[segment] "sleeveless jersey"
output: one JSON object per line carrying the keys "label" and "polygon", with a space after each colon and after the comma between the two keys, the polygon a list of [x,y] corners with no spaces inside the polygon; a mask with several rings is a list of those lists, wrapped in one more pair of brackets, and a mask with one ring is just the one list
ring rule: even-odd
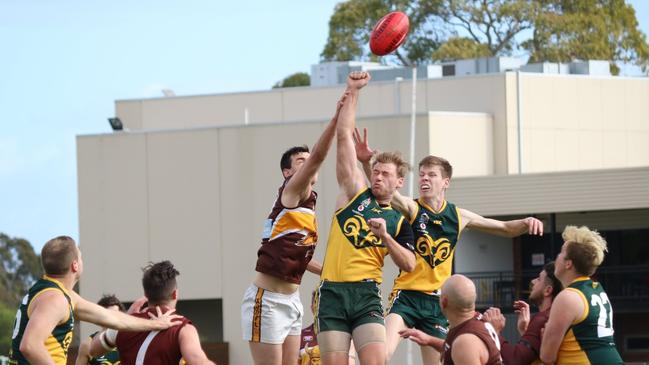
{"label": "sleeveless jersey", "polygon": [[583,301],[585,309],[582,317],[573,323],[564,337],[558,352],[557,364],[582,364],[607,365],[624,364],[615,346],[613,335],[613,313],[611,303],[601,285],[587,277],[576,278],[566,289],[577,293]]}
{"label": "sleeveless jersey", "polygon": [[12,335],[12,347],[10,353],[9,364],[29,365],[29,363],[24,357],[19,350],[25,329],[28,323],[29,319],[28,313],[33,300],[43,293],[50,291],[59,291],[64,295],[67,300],[69,308],[69,315],[67,320],[63,323],[56,326],[50,335],[45,341],[44,345],[54,361],[58,365],[65,365],[67,360],[67,355],[68,349],[72,340],[74,324],[74,315],[72,302],[68,292],[61,283],[54,279],[47,276],[44,276],[33,285],[23,299],[16,314],[16,318]]}
{"label": "sleeveless jersey", "polygon": [[401,271],[395,280],[393,290],[411,290],[424,292],[429,294],[436,290],[440,289],[445,280],[452,274],[452,268],[454,253],[460,234],[461,216],[457,207],[453,204],[445,201],[438,212],[428,205],[420,197],[417,201],[417,211],[410,223],[415,236],[415,245],[416,267],[412,272]]}
{"label": "sleeveless jersey", "polygon": [[[142,364],[171,365],[178,365],[182,357],[178,338],[181,329],[186,325],[192,323],[186,318],[182,316],[179,320],[182,324],[174,326],[162,331],[138,332],[121,331],[117,332],[116,343],[120,356],[121,364],[125,365]],[[133,314],[134,316],[142,318],[149,318],[147,312]],[[155,313],[155,309],[150,308],[148,312]],[[164,313],[168,308],[161,307]],[[140,362],[136,361],[141,358]]]}
{"label": "sleeveless jersey", "polygon": [[256,266],[256,271],[270,275],[295,284],[299,284],[308,264],[313,256],[317,242],[317,222],[314,209],[316,204],[317,194],[312,191],[309,197],[297,207],[293,208],[284,207],[281,202],[282,193],[289,180],[288,178],[280,188],[277,197],[270,214],[265,223],[261,247],[258,251],[258,258]]}
{"label": "sleeveless jersey", "polygon": [[[119,351],[113,350],[105,354],[91,359],[90,359],[88,363],[90,365],[120,365]],[[92,334],[90,336],[91,339],[95,337],[100,332],[96,332]]]}
{"label": "sleeveless jersey", "polygon": [[381,283],[382,279],[382,268],[384,264],[384,258],[389,252],[384,242],[372,233],[367,222],[370,218],[383,218],[386,223],[386,230],[395,240],[400,241],[397,237],[404,228],[409,228],[403,215],[389,206],[383,208],[377,201],[370,189],[366,188],[360,192],[344,207],[336,211],[332,220],[322,272],[321,279],[336,282],[357,282],[365,280],[371,280]]}
{"label": "sleeveless jersey", "polygon": [[453,341],[459,336],[463,334],[472,334],[480,338],[487,347],[489,356],[485,365],[503,365],[500,350],[500,342],[497,333],[491,324],[484,321],[481,314],[476,313],[474,317],[449,330],[444,345],[442,357],[442,365],[453,365],[452,352]]}

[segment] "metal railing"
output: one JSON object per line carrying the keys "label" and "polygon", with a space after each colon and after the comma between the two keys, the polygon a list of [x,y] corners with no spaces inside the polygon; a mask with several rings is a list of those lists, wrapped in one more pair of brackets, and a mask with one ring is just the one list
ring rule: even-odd
{"label": "metal railing", "polygon": [[[600,267],[593,278],[601,283],[617,312],[632,311],[646,311],[649,306],[649,265],[641,266],[626,266]],[[523,271],[517,274],[511,271],[463,273],[474,281],[477,291],[476,309],[481,310],[493,306],[499,307],[505,312],[511,312],[513,301],[519,299],[528,300],[530,281],[538,275],[539,269],[531,271]]]}

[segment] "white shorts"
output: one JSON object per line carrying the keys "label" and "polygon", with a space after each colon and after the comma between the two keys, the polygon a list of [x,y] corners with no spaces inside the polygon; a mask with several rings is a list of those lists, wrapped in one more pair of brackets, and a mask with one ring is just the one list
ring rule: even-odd
{"label": "white shorts", "polygon": [[300,300],[299,291],[289,295],[282,294],[259,288],[252,283],[245,292],[242,304],[241,317],[241,322],[244,341],[267,343],[268,344],[282,344],[287,336],[292,335],[300,335],[303,315],[303,307]]}

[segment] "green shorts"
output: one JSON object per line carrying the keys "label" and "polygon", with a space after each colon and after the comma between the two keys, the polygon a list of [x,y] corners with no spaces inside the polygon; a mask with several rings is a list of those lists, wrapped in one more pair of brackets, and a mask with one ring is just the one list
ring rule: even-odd
{"label": "green shorts", "polygon": [[408,327],[419,329],[427,334],[444,340],[448,331],[448,321],[442,313],[438,295],[431,295],[417,291],[401,290],[396,290],[391,293],[389,301],[388,314],[393,313],[400,315]]}
{"label": "green shorts", "polygon": [[337,282],[323,281],[317,291],[316,296],[316,302],[315,329],[317,333],[327,331],[341,331],[352,334],[353,330],[362,324],[375,323],[384,325],[383,310],[379,284],[373,281],[361,282]]}

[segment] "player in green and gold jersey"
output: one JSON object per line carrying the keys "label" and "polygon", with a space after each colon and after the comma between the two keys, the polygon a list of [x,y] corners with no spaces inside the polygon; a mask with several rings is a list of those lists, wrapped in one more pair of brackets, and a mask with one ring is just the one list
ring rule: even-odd
{"label": "player in green and gold jersey", "polygon": [[110,311],[98,305],[85,300],[72,290],[78,281],[83,270],[83,263],[81,254],[74,240],[67,236],[59,236],[47,242],[41,252],[41,262],[45,275],[33,285],[23,299],[17,312],[12,337],[9,363],[13,365],[46,364],[65,365],[67,361],[67,351],[72,340],[74,319],[90,322],[105,327],[127,330],[163,330],[176,324],[171,321],[176,318],[172,310],[164,314],[159,313],[157,318],[153,320],[140,319],[117,311]]}
{"label": "player in green and gold jersey", "polygon": [[[517,220],[503,221],[485,218],[468,210],[460,208],[445,199],[445,193],[450,184],[453,170],[451,164],[445,159],[435,156],[427,156],[419,162],[419,199],[407,198],[396,192],[392,201],[393,206],[402,212],[412,226],[415,237],[416,269],[411,272],[402,271],[395,280],[386,317],[387,343],[387,358],[389,362],[401,339],[400,332],[408,328],[417,328],[429,335],[438,338],[440,348],[447,333],[448,323],[441,311],[439,303],[439,291],[445,280],[451,276],[455,251],[462,230],[468,228],[491,234],[509,237],[513,237],[526,233],[539,235],[543,233],[543,223],[537,219],[532,217]],[[369,161],[375,153],[368,144],[366,129],[362,138],[358,130],[355,130],[354,137],[357,157],[363,164],[365,172],[369,175]],[[437,364],[440,360],[439,352],[431,346],[421,346],[422,358],[425,364]]]}
{"label": "player in green and gold jersey", "polygon": [[564,243],[555,263],[555,276],[561,281],[565,288],[554,300],[544,332],[540,354],[541,361],[546,364],[571,365],[619,365],[624,364],[614,344],[613,312],[610,300],[601,285],[590,278],[603,261],[607,243],[596,231],[592,231],[586,227],[567,226],[562,235]]}
{"label": "player in green and gold jersey", "polygon": [[366,183],[363,174],[357,166],[353,138],[355,111],[360,89],[368,83],[370,76],[365,72],[352,72],[347,81],[348,96],[340,112],[337,127],[337,151],[336,174],[341,193],[338,198],[329,236],[317,297],[316,328],[322,361],[325,365],[338,364],[347,364],[350,341],[353,337],[361,365],[385,365],[385,331],[379,285],[382,279],[382,269],[385,255],[390,254],[394,262],[404,271],[411,271],[415,265],[412,230],[402,214],[391,207],[390,202],[395,191],[402,186],[408,164],[396,153],[385,153],[377,155],[373,162],[369,188]]}

